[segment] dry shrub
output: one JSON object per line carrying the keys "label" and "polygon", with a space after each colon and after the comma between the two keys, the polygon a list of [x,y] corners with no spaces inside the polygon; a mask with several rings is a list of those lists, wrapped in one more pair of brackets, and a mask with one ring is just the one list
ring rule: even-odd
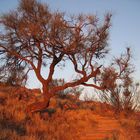
{"label": "dry shrub", "polygon": [[[6,99],[5,104],[1,105],[0,106],[0,139],[3,140],[73,140],[81,139],[80,138],[82,134],[87,132],[87,129],[92,130],[98,128],[98,121],[96,116],[100,116],[98,115],[102,112],[104,116],[107,111],[103,113],[102,110],[105,110],[104,104],[101,105],[101,103],[93,102],[89,103],[85,102],[80,102],[80,106],[78,109],[71,109],[63,110],[58,106],[55,107],[57,108],[50,108],[41,112],[30,114],[26,114],[25,110],[28,103],[29,105],[30,101],[31,100],[18,100],[18,98],[15,98],[14,93],[12,94],[6,94]],[[138,122],[137,124],[132,121],[133,122],[126,127],[130,130],[131,126],[132,127],[138,130],[139,128]],[[62,102],[66,101],[71,104],[74,103],[71,99],[63,99],[58,101]],[[94,110],[91,109],[90,106],[94,106]],[[85,105],[85,108],[80,107],[83,106]],[[129,123],[130,121],[126,122]]]}
{"label": "dry shrub", "polygon": [[123,131],[124,130],[126,138],[129,134],[129,139],[131,140],[132,139],[136,139],[137,140],[139,138],[140,134],[140,121],[138,117],[136,116],[134,116],[128,119],[125,118],[121,119],[120,118],[120,123],[122,127]]}
{"label": "dry shrub", "polygon": [[[48,109],[46,112],[42,112],[33,114],[26,114],[25,109],[26,111],[27,104],[30,104],[30,100],[25,100],[23,99],[19,100],[15,95],[16,90],[11,90],[10,89],[11,93],[8,93],[6,89],[4,90],[7,92],[6,96],[6,100],[5,104],[1,105],[0,108],[0,139],[11,140],[16,140],[20,139],[21,140],[41,140],[48,139],[46,140],[58,139],[65,140],[78,139],[78,137],[75,132],[73,135],[73,132],[76,128],[76,122],[73,119],[71,124],[70,120],[71,119],[67,119],[67,116],[61,109],[57,108],[58,109],[52,108]],[[74,124],[72,124],[74,122],[75,122]]]}
{"label": "dry shrub", "polygon": [[134,112],[135,112],[138,107],[138,102],[137,104],[136,98],[138,98],[138,93],[139,95],[138,88],[139,84],[134,82],[133,73],[134,75],[134,67],[131,62],[131,53],[130,48],[127,48],[126,53],[122,54],[121,55],[119,58],[114,58],[113,62],[112,63],[108,68],[104,68],[104,70],[101,76],[102,83],[103,85],[106,89],[102,91],[96,91],[100,94],[99,95],[102,102],[106,102],[111,105],[114,109],[115,115],[120,115],[120,113],[124,112],[126,116],[128,116]]}

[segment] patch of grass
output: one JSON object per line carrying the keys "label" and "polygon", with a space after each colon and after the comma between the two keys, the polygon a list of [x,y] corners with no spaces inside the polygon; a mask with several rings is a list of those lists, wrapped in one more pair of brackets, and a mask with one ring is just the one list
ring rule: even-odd
{"label": "patch of grass", "polygon": [[[98,116],[102,113],[103,117],[105,115],[102,111],[102,110],[98,103],[90,102],[86,103],[80,102],[82,101],[77,101],[77,104],[71,99],[71,96],[66,99],[60,99],[59,97],[59,103],[56,108],[49,108],[36,113],[31,114],[27,114],[26,111],[27,105],[36,100],[36,97],[32,97],[32,100],[21,99],[15,98],[16,90],[11,90],[11,88],[8,89],[12,92],[10,92],[7,90],[2,89],[8,93],[3,96],[5,99],[4,104],[0,105],[0,140],[77,140],[84,134],[80,132],[82,132],[86,133],[87,129],[92,130],[90,129],[94,129],[96,132],[96,128],[98,128],[99,120],[97,120],[96,115]],[[122,128],[131,130],[131,126],[139,131],[140,131],[140,123],[131,120],[125,119],[127,120],[121,120],[121,122]],[[112,132],[112,137],[110,138],[105,138],[111,140],[115,140],[119,137],[117,132]],[[73,108],[71,109],[64,109],[64,105],[66,105],[70,107],[76,104],[78,107],[78,109]]]}

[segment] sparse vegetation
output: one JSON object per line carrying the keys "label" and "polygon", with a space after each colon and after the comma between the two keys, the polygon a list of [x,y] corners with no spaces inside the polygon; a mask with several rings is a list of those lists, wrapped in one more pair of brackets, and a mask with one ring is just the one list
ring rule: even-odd
{"label": "sparse vegetation", "polygon": [[[123,136],[122,133],[126,134],[125,133],[129,131],[129,136],[131,133],[131,138],[135,138],[140,135],[139,128],[139,116],[135,115],[135,117],[127,119],[127,118],[117,120],[114,116],[113,111],[110,107],[105,107],[106,105],[102,103],[93,101],[92,102],[88,101],[80,101],[76,99],[74,102],[72,95],[65,95],[69,97],[65,97],[57,96],[54,99],[58,103],[53,107],[53,100],[51,102],[49,108],[43,111],[37,113],[27,114],[26,109],[27,105],[34,101],[32,100],[39,100],[41,99],[35,99],[39,96],[32,96],[32,99],[27,96],[19,100],[19,98],[16,98],[17,90],[13,87],[5,86],[1,86],[0,91],[0,100],[4,98],[5,102],[0,102],[0,139],[3,140],[46,140],[44,139],[50,140],[54,139],[59,140],[66,140],[64,139],[73,140],[81,139],[85,134],[89,134],[85,137],[93,136],[98,137],[101,133],[102,138],[111,139],[109,140],[119,139],[121,135],[122,137],[126,138],[128,136]],[[77,102],[81,103],[75,108],[71,106]],[[23,91],[22,87],[20,91],[18,88],[18,94]],[[31,95],[31,90],[29,90],[28,94]],[[107,131],[112,131],[112,135]],[[90,108],[94,106],[94,109]],[[105,126],[107,127],[105,131]],[[103,135],[102,134],[104,130]]]}
{"label": "sparse vegetation", "polygon": [[[130,48],[126,48],[126,53],[121,55],[119,58],[115,58],[111,64],[105,67],[101,62],[109,52],[108,43],[108,37],[110,26],[111,14],[106,14],[104,21],[101,23],[95,15],[87,15],[81,14],[77,16],[68,16],[64,13],[58,11],[52,12],[47,5],[35,0],[20,0],[18,8],[0,16],[0,61],[2,62],[0,65],[0,140],[86,140],[90,139],[119,140],[129,140],[128,136],[129,134],[130,140],[137,140],[140,136],[140,97],[139,84],[135,82],[132,76],[134,69],[133,65],[131,63],[131,52]],[[54,75],[56,68],[65,68],[65,63],[70,63],[77,76],[70,81],[66,81],[63,79],[54,79]],[[29,71],[33,70],[37,78],[42,85],[42,92],[38,89],[30,90],[25,87]],[[90,97],[85,94],[83,102],[79,97],[83,89],[80,85],[94,88],[98,91],[101,102],[96,100],[94,96]],[[43,76],[42,71],[46,70],[47,74]]]}
{"label": "sparse vegetation", "polygon": [[111,104],[114,109],[114,112],[119,115],[120,113],[124,113],[127,117],[128,116],[137,110],[139,106],[139,102],[138,100],[140,92],[138,91],[139,87],[139,83],[136,83],[135,85],[132,75],[134,71],[134,68],[132,64],[131,63],[131,55],[130,48],[127,48],[127,50],[126,54],[122,54],[120,58],[115,58],[112,64],[107,68],[105,68],[103,75],[100,77],[104,80],[103,84],[108,87],[106,89],[102,91],[97,91],[97,93],[99,92],[99,94],[98,94],[102,102],[107,102],[105,103]]}

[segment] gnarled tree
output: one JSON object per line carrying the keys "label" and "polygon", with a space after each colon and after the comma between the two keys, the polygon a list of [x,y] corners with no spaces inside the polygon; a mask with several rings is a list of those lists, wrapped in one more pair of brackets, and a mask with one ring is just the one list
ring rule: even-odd
{"label": "gnarled tree", "polygon": [[[16,58],[19,65],[24,66],[34,71],[39,81],[42,83],[44,99],[44,106],[47,106],[50,98],[57,92],[65,89],[69,87],[74,87],[79,85],[90,86],[99,89],[105,88],[94,83],[89,84],[88,81],[92,78],[96,77],[100,72],[101,65],[98,63],[100,59],[104,58],[104,57],[108,52],[108,47],[107,43],[108,37],[108,32],[110,25],[110,21],[111,15],[106,15],[103,24],[99,24],[98,19],[93,15],[83,15],[68,17],[64,13],[58,12],[51,12],[47,5],[41,3],[35,0],[21,0],[19,5],[17,9],[1,16],[0,21],[1,25],[3,29],[0,33],[0,51],[5,53],[5,54]],[[79,77],[72,81],[68,82],[63,85],[51,87],[51,89],[49,85],[52,81],[56,66],[61,65],[69,61],[73,64],[73,68]],[[49,67],[49,72],[44,76],[41,72],[44,66]]]}

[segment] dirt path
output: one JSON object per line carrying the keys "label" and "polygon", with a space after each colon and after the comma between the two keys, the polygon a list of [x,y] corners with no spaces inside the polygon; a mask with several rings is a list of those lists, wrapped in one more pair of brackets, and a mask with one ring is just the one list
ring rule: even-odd
{"label": "dirt path", "polygon": [[84,130],[87,130],[82,134],[81,132],[81,135],[80,140],[127,140],[124,137],[123,130],[122,130],[119,122],[118,121],[118,120],[108,117],[103,117],[99,115],[94,115],[95,119],[97,122],[97,123],[96,127],[88,127]]}

